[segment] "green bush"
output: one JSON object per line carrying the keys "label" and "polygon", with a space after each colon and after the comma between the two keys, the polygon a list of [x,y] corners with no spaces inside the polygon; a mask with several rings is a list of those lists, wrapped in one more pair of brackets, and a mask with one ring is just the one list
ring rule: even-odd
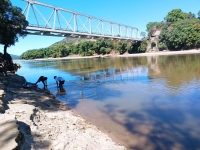
{"label": "green bush", "polygon": [[160,42],[158,45],[158,49],[161,51],[165,49],[167,49],[167,47],[165,43]]}
{"label": "green bush", "polygon": [[101,55],[102,54],[106,54],[106,48],[105,47],[101,47],[100,50]]}
{"label": "green bush", "polygon": [[151,48],[155,47],[156,45],[156,43],[154,42],[151,43]]}
{"label": "green bush", "polygon": [[106,48],[106,54],[109,54],[111,52],[111,48]]}
{"label": "green bush", "polygon": [[140,45],[138,49],[138,52],[145,52],[147,48],[147,40],[143,40]]}

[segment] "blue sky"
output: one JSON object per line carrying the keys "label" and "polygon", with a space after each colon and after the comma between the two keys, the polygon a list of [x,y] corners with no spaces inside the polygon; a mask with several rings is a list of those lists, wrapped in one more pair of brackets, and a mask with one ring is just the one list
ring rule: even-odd
{"label": "blue sky", "polygon": [[[135,27],[139,29],[139,31],[146,31],[146,24],[150,22],[161,22],[170,10],[180,8],[184,12],[191,12],[195,14],[200,10],[200,0],[36,0],[43,3],[44,3],[53,5],[71,10],[89,15],[108,20]],[[27,35],[24,39],[19,37],[19,41],[15,45],[8,48],[8,53],[17,55],[21,55],[24,52],[31,49],[42,48],[48,47],[54,43],[59,41],[63,39],[62,37],[51,37],[45,36]],[[27,3],[22,0],[11,0],[12,4],[15,6],[21,7],[23,11]],[[4,46],[0,45],[0,52],[3,52],[3,47]]]}

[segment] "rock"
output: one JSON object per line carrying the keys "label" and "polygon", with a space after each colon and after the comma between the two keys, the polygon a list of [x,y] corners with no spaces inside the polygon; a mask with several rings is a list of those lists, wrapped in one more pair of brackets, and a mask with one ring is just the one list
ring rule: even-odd
{"label": "rock", "polygon": [[4,98],[5,94],[4,90],[0,90],[0,99]]}
{"label": "rock", "polygon": [[13,114],[0,114],[0,150],[12,150],[18,147],[18,143],[16,143],[15,139],[17,139],[17,138],[20,133],[18,129],[17,120],[15,119],[15,115]]}

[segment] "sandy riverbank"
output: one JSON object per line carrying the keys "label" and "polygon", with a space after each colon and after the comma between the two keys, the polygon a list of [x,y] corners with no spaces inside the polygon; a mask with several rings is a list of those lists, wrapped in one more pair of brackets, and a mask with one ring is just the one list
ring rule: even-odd
{"label": "sandy riverbank", "polygon": [[82,117],[75,114],[66,106],[62,103],[55,99],[55,98],[50,92],[46,90],[26,88],[22,86],[25,81],[24,77],[9,73],[10,74],[6,77],[1,76],[2,81],[0,84],[0,113],[0,150],[8,150],[16,148],[23,150],[45,150],[49,149],[56,150],[119,150],[125,150],[126,148],[113,141],[108,135],[102,132],[95,126],[90,123],[85,121]]}
{"label": "sandy riverbank", "polygon": [[200,53],[200,50],[198,49],[191,49],[193,50],[189,50],[175,51],[161,51],[157,52],[143,53],[127,54],[122,55],[114,54],[102,55],[86,56],[75,56],[77,55],[72,56],[57,58],[49,58],[33,59],[36,60],[51,60],[66,59],[75,59],[90,58],[98,58],[103,57],[101,58],[108,57],[137,57],[152,56],[168,55],[173,55],[188,54],[196,54]]}

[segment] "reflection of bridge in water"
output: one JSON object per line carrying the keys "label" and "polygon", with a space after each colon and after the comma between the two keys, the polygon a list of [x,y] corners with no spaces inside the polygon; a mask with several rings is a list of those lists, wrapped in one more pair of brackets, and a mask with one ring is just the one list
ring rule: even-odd
{"label": "reflection of bridge in water", "polygon": [[145,74],[145,77],[148,71],[148,69],[144,67],[133,67],[131,68],[126,68],[125,70],[119,69],[120,70],[116,69],[108,69],[104,71],[95,72],[91,73],[88,73],[82,76],[82,80],[89,81],[120,81],[134,79],[138,77],[142,76],[142,74]]}
{"label": "reflection of bridge in water", "polygon": [[138,37],[139,32],[137,28],[106,20],[80,13],[69,10],[54,6],[35,1],[36,0],[22,0],[28,3],[23,12],[26,17],[26,20],[29,21],[29,26],[26,28],[29,34],[42,35],[53,36],[74,37],[78,38],[82,37],[92,39],[98,38],[103,39],[121,40],[134,41],[141,41]]}
{"label": "reflection of bridge in water", "polygon": [[[97,100],[103,99],[112,93],[108,93],[111,92],[109,88],[108,87],[113,85],[118,86],[114,89],[117,90],[127,87],[125,86],[134,82],[147,82],[151,79],[148,78],[148,68],[142,66],[134,67],[133,66],[125,69],[118,69],[112,68],[94,72],[90,72],[82,74],[76,74],[80,76],[79,80],[73,81],[74,80],[65,82],[65,87],[68,91],[67,100],[68,98],[68,104],[71,106],[78,102],[80,100],[90,98]],[[65,101],[65,99],[62,100]]]}

